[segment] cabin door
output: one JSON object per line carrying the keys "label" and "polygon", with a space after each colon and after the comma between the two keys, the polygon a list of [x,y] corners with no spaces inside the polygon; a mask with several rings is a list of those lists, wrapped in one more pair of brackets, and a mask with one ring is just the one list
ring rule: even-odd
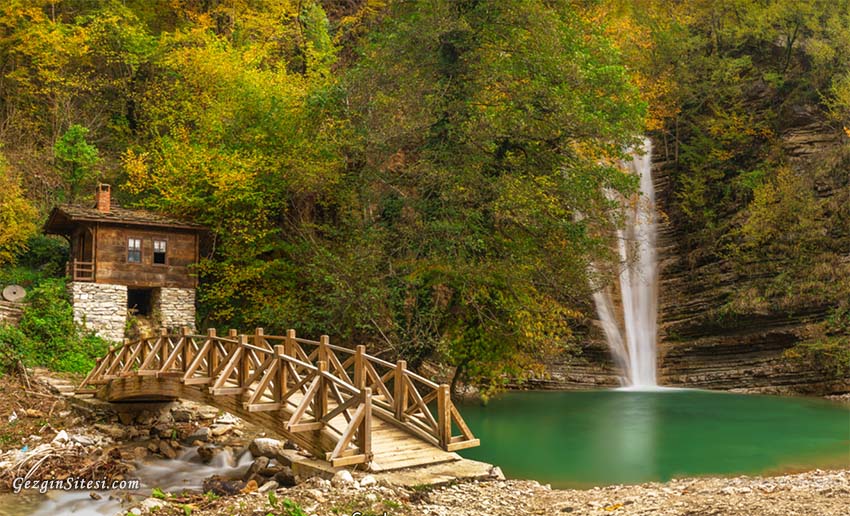
{"label": "cabin door", "polygon": [[77,233],[75,238],[74,253],[74,265],[73,269],[74,275],[73,279],[76,281],[94,281],[94,236],[92,228],[84,228]]}

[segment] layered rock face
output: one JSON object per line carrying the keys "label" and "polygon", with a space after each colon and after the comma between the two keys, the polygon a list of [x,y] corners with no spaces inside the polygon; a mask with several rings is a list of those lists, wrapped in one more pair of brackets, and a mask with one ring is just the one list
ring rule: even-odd
{"label": "layered rock face", "polygon": [[[718,316],[718,309],[750,289],[760,272],[735,270],[731,264],[718,257],[692,259],[685,247],[685,237],[694,230],[672,212],[673,191],[671,177],[675,152],[664,142],[657,141],[654,146],[653,173],[660,216],[658,250],[660,271],[658,357],[659,385],[780,394],[801,394],[820,395],[850,392],[850,377],[836,377],[812,363],[790,357],[787,352],[804,338],[807,326],[824,321],[832,307],[827,303],[803,303],[791,310],[752,309],[737,312],[731,321]],[[549,378],[532,383],[536,388],[567,389],[617,386],[619,373],[599,331],[592,331],[578,357],[561,357],[548,364]],[[814,169],[824,151],[837,145],[836,131],[803,109],[789,118],[782,133],[783,151],[791,167],[801,173]],[[835,194],[835,186],[816,186],[818,198],[824,198]]]}
{"label": "layered rock face", "polygon": [[[718,318],[716,309],[748,289],[757,272],[750,274],[737,272],[722,259],[714,258],[704,263],[688,263],[687,254],[682,245],[689,228],[674,217],[663,219],[659,236],[659,256],[661,268],[659,331],[659,382],[664,385],[783,394],[826,394],[850,391],[850,378],[837,378],[810,363],[790,358],[785,352],[800,342],[807,325],[823,321],[831,306],[801,306],[789,311],[753,310],[749,313],[738,313],[731,322]],[[794,168],[805,172],[824,148],[835,144],[835,131],[809,117],[792,120],[782,135],[784,150]],[[672,194],[669,185],[669,170],[672,165],[663,153],[656,156],[654,170],[659,209],[667,214]]]}

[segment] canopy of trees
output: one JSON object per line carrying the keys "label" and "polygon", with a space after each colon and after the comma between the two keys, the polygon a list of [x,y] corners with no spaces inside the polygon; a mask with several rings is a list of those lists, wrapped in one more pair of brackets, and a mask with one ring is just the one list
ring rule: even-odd
{"label": "canopy of trees", "polygon": [[[416,363],[433,356],[460,369],[458,375],[488,388],[535,372],[542,354],[569,348],[588,323],[591,263],[611,260],[609,235],[618,217],[604,190],[632,191],[637,183],[613,164],[648,129],[675,160],[676,215],[691,223],[694,261],[706,253],[732,256],[745,268],[756,253],[805,249],[822,258],[835,251],[822,233],[847,235],[847,193],[823,204],[812,200],[815,181],[787,168],[778,137],[779,126],[798,106],[809,106],[839,133],[850,123],[850,21],[846,2],[623,0],[607,2],[523,0],[311,1],[265,0],[9,0],[0,7],[0,143],[10,165],[0,165],[0,261],[12,259],[35,229],[33,209],[44,213],[55,201],[83,200],[97,179],[118,184],[123,203],[193,219],[213,229],[212,249],[199,268],[202,323],[332,334],[347,342],[369,342]],[[847,139],[833,164],[843,163],[846,188]],[[771,235],[791,232],[805,237],[782,240]],[[834,179],[832,164],[820,172]]]}

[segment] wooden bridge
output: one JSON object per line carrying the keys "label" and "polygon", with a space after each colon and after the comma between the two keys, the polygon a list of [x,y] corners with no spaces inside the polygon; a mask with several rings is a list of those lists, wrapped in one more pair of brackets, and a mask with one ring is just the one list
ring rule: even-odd
{"label": "wooden bridge", "polygon": [[259,328],[251,335],[240,335],[232,329],[226,338],[218,336],[215,329],[209,329],[205,335],[195,335],[184,329],[178,336],[163,330],[158,336],[131,341],[110,349],[96,364],[77,390],[77,394],[90,393],[109,402],[143,400],[188,399],[219,408],[291,441],[334,466],[362,464],[374,471],[389,470],[455,460],[459,457],[454,451],[479,445],[450,398],[449,385],[435,383],[407,369],[405,360],[394,363],[366,354],[364,345],[351,349],[330,344],[328,336],[322,336],[319,341],[297,338],[294,330],[289,330],[286,336],[268,336]]}

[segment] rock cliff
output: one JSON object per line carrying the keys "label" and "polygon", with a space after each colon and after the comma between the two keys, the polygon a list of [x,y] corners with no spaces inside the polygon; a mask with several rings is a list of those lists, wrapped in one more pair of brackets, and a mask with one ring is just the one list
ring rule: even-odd
{"label": "rock cliff", "polygon": [[[802,341],[810,327],[823,321],[831,311],[830,303],[808,298],[779,310],[769,299],[760,307],[747,307],[727,317],[719,309],[742,297],[765,273],[758,268],[742,271],[718,254],[694,252],[686,247],[686,237],[692,229],[675,213],[671,172],[675,166],[673,152],[664,142],[656,142],[653,168],[658,206],[661,213],[658,240],[660,268],[659,330],[659,383],[672,386],[782,394],[802,394],[823,395],[850,391],[850,376],[837,377],[810,361],[792,358],[788,351]],[[556,389],[588,388],[618,385],[618,374],[599,332],[592,332],[578,357],[562,357],[549,363],[549,378],[532,383],[534,387]],[[782,150],[792,168],[803,174],[816,166],[826,153],[840,144],[840,133],[803,108],[787,119],[780,138]],[[848,185],[829,181],[814,184],[817,198],[827,198]]]}

